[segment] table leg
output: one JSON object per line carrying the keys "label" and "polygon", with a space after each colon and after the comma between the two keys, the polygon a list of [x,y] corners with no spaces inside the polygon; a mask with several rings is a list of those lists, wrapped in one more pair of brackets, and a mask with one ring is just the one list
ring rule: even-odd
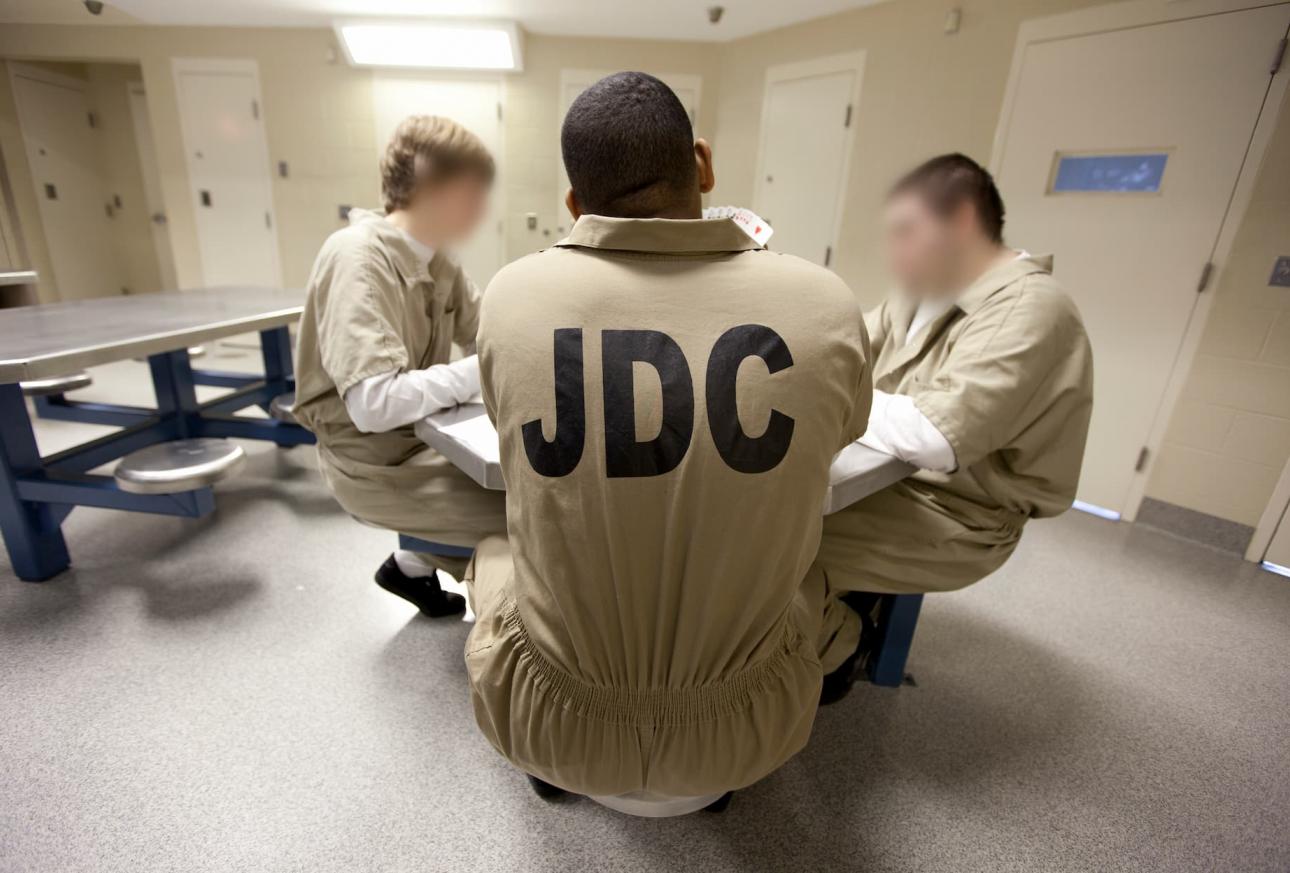
{"label": "table leg", "polygon": [[915,630],[924,595],[883,595],[878,626],[880,637],[868,667],[870,680],[876,685],[894,687],[901,685],[904,680],[905,667]]}
{"label": "table leg", "polygon": [[18,494],[17,476],[41,471],[42,462],[32,429],[29,414],[18,384],[0,385],[0,529],[16,574],[25,581],[42,581],[56,575],[69,566],[70,561],[65,541],[62,535],[56,505],[23,501]]}
{"label": "table leg", "polygon": [[186,349],[152,355],[148,359],[153,381],[158,413],[162,420],[171,419],[176,423],[177,437],[182,438],[191,438],[199,435],[201,430],[200,410],[195,391],[195,381],[188,353]]}
{"label": "table leg", "polygon": [[286,383],[283,390],[290,390],[294,381],[291,342],[288,327],[281,327],[261,332],[261,345],[266,381],[273,383],[279,382]]}

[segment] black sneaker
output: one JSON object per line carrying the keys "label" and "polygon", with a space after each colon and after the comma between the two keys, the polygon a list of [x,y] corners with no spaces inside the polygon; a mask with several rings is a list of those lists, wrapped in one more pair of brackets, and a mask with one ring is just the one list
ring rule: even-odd
{"label": "black sneaker", "polygon": [[843,597],[844,602],[859,615],[861,622],[860,640],[855,651],[836,669],[824,676],[819,702],[823,706],[838,702],[849,694],[857,678],[866,667],[877,637],[877,617],[881,603],[881,595],[864,592],[852,592]]}
{"label": "black sneaker", "polygon": [[544,800],[548,801],[560,798],[567,794],[565,790],[542,780],[532,775],[526,774],[529,783],[535,794]]}
{"label": "black sneaker", "polygon": [[416,605],[424,615],[434,618],[461,615],[465,609],[465,599],[459,594],[443,591],[436,573],[428,576],[409,577],[400,570],[392,554],[375,573],[375,580],[380,587]]}

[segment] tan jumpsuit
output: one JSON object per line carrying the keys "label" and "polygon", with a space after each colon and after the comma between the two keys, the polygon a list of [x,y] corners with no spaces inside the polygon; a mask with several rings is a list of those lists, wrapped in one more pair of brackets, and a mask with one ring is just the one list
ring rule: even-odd
{"label": "tan jumpsuit", "polygon": [[[924,471],[826,517],[819,559],[831,592],[858,591],[912,593],[956,590],[979,580],[1001,566],[1014,549],[1029,518],[1054,516],[1068,509],[1075,497],[1092,406],[1093,371],[1090,345],[1076,306],[1051,275],[1051,257],[1024,257],[991,269],[958,298],[957,304],[905,344],[905,333],[916,308],[915,302],[893,297],[866,316],[875,355],[875,389],[912,397],[917,408],[942,432],[954,450],[959,467],[949,475]],[[820,653],[825,662],[838,660],[831,653]]]}
{"label": "tan jumpsuit", "polygon": [[467,575],[478,620],[468,640],[466,658],[478,722],[486,738],[517,767],[559,786],[584,794],[694,797],[746,786],[780,766],[807,742],[817,705],[822,670],[816,655],[824,607],[823,574],[814,569],[831,458],[864,430],[872,396],[862,315],[850,290],[833,273],[793,257],[762,250],[730,220],[615,219],[584,215],[564,242],[502,269],[485,295],[479,338],[485,403],[500,432],[510,537],[484,540]]}
{"label": "tan jumpsuit", "polygon": [[[364,522],[443,544],[473,546],[484,536],[505,531],[504,497],[482,488],[415,437],[411,424],[385,433],[361,433],[351,420],[342,399],[346,390],[369,377],[395,371],[424,368],[449,361],[453,342],[464,347],[473,344],[479,320],[480,291],[451,258],[438,253],[428,265],[419,259],[399,230],[380,216],[370,212],[353,214],[350,226],[334,233],[324,244],[314,265],[298,337],[295,416],[318,437],[318,460],[323,477],[343,509]],[[466,559],[434,557],[435,563],[460,578]]]}

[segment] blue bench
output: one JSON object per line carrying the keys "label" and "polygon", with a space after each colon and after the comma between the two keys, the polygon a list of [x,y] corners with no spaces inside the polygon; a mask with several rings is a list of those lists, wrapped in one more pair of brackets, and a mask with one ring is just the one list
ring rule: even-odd
{"label": "blue bench", "polygon": [[[887,687],[898,687],[904,682],[906,665],[924,595],[914,595],[881,595],[876,625],[877,639],[866,669],[869,681],[876,685]],[[399,534],[399,548],[407,550],[451,557],[469,557],[474,553],[472,548],[431,542],[404,534]]]}

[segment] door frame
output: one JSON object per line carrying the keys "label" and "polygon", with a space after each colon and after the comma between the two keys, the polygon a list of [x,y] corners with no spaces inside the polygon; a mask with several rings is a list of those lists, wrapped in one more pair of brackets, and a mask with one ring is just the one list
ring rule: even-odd
{"label": "door frame", "polygon": [[186,179],[195,235],[197,259],[202,271],[203,285],[206,285],[205,266],[202,262],[201,232],[197,221],[201,207],[191,146],[193,135],[190,116],[186,113],[182,79],[185,73],[194,73],[221,75],[248,75],[252,78],[255,97],[259,109],[263,135],[262,139],[265,193],[270,212],[274,282],[276,287],[283,287],[282,256],[279,235],[279,215],[274,198],[272,165],[268,141],[268,128],[257,60],[252,59],[175,57],[171,59],[172,74],[184,151]]}
{"label": "door frame", "polygon": [[[1197,293],[1164,392],[1159,401],[1146,442],[1146,464],[1132,474],[1120,519],[1133,522],[1144,499],[1147,485],[1170,422],[1191,369],[1238,229],[1250,200],[1256,178],[1278,119],[1280,106],[1290,78],[1286,64],[1271,80],[1217,238],[1207,259],[1212,266],[1204,293]],[[989,168],[996,176],[1002,167],[1006,139],[1018,93],[1027,49],[1032,44],[1237,12],[1282,4],[1242,0],[1131,0],[1025,21],[1020,26],[993,143]]]}
{"label": "door frame", "polygon": [[[160,202],[161,208],[160,215],[165,218],[164,194],[159,169],[155,160],[149,165],[143,159],[141,137],[148,137],[155,158],[156,142],[151,123],[152,110],[148,102],[148,93],[142,81],[131,81],[126,84],[127,97],[135,136],[137,156],[140,162],[145,196],[149,187],[155,186],[155,196]],[[155,221],[152,203],[148,203],[150,232],[153,241],[159,274],[163,291],[177,290],[178,284],[172,239],[167,221],[163,223],[160,235],[154,228]],[[141,117],[138,100],[142,100],[143,105]]]}
{"label": "door frame", "polygon": [[839,188],[840,195],[834,211],[827,245],[834,254],[839,250],[838,242],[847,201],[858,123],[866,57],[866,50],[857,50],[795,62],[773,65],[766,70],[763,85],[752,207],[759,208],[764,191],[766,146],[769,133],[768,118],[771,86],[777,83],[833,73],[854,72],[855,76],[848,104],[851,108],[850,123],[844,128],[843,163]]}

